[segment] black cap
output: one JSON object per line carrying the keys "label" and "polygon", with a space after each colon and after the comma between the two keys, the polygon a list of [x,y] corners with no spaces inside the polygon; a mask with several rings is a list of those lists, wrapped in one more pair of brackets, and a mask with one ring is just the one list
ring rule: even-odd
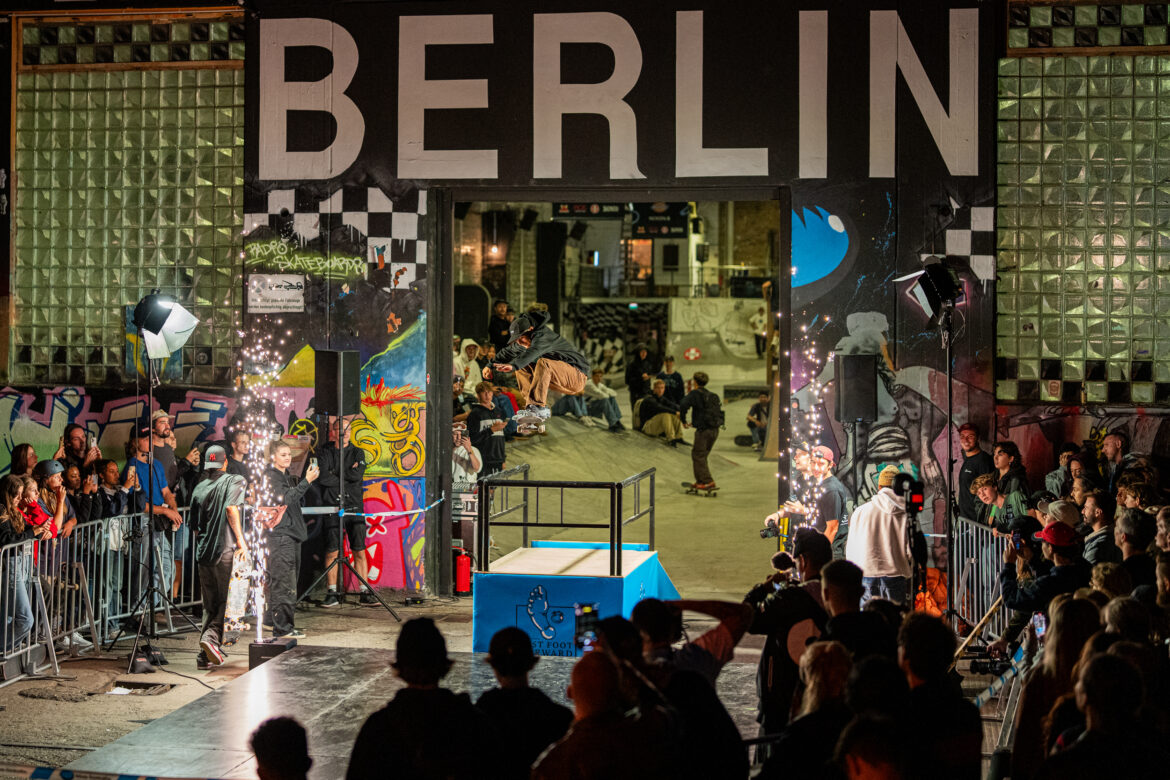
{"label": "black cap", "polygon": [[152,436],[152,428],[148,425],[143,426],[139,426],[136,431],[137,438],[146,438]]}
{"label": "black cap", "polygon": [[509,326],[509,344],[513,343],[525,333],[544,326],[550,320],[550,313],[543,311],[526,312],[517,316]]}
{"label": "black cap", "polygon": [[813,528],[806,526],[797,529],[793,537],[792,557],[796,558],[803,555],[818,561],[825,562],[832,559],[832,549],[831,544],[826,536]]}

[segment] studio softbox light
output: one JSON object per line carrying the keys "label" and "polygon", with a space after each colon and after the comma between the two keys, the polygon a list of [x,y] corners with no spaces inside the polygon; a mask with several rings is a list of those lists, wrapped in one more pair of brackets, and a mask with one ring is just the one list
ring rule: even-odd
{"label": "studio softbox light", "polygon": [[149,359],[166,358],[185,344],[198,324],[198,320],[172,297],[155,291],[142,299],[135,307],[132,323],[141,331],[146,354]]}

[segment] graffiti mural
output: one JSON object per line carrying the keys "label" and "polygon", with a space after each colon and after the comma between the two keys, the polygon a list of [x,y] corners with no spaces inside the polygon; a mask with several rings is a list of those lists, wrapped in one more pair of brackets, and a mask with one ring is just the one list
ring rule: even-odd
{"label": "graffiti mural", "polygon": [[[367,554],[369,561],[369,578],[372,584],[383,587],[420,590],[425,586],[425,514],[415,514],[369,518],[367,528]],[[419,479],[386,480],[366,480],[365,487],[364,510],[371,515],[386,512],[409,512],[425,507],[425,480]],[[356,587],[356,580],[347,574],[351,587]]]}

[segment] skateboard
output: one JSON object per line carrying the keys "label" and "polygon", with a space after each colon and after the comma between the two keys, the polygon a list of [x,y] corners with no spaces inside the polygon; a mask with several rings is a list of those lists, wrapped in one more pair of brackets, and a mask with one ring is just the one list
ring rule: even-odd
{"label": "skateboard", "polygon": [[754,444],[751,435],[736,435],[734,438],[735,445],[743,447],[750,447]]}
{"label": "skateboard", "polygon": [[248,600],[251,569],[249,556],[243,555],[236,555],[233,560],[232,574],[230,579],[225,612],[225,632],[241,632],[249,630],[250,626],[243,620],[246,610]]}
{"label": "skateboard", "polygon": [[684,487],[686,494],[703,495],[706,497],[717,497],[718,487],[710,488],[697,488],[694,483],[686,482],[682,482],[682,487]]}
{"label": "skateboard", "polygon": [[532,414],[526,411],[521,411],[511,418],[517,423],[517,432],[521,434],[545,433],[544,418]]}

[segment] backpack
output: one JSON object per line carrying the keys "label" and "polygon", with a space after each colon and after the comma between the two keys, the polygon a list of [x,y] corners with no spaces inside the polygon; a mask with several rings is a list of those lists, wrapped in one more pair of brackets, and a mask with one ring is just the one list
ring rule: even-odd
{"label": "backpack", "polygon": [[722,429],[725,425],[725,416],[720,399],[716,394],[704,388],[700,396],[704,422],[707,427],[713,428],[717,427]]}

